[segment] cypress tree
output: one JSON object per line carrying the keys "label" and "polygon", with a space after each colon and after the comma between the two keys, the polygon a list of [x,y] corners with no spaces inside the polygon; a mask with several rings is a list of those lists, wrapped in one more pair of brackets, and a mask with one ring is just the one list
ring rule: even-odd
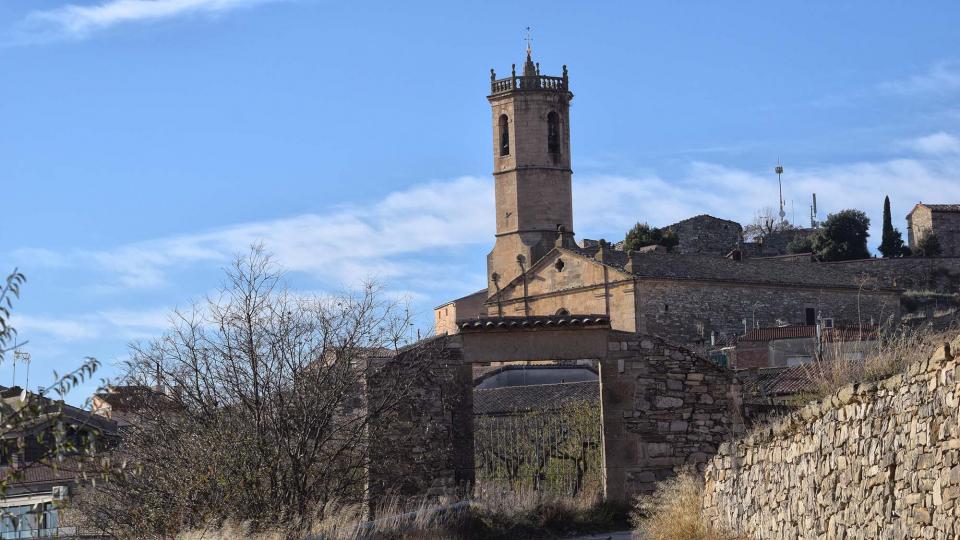
{"label": "cypress tree", "polygon": [[889,197],[885,196],[883,213],[882,236],[879,250],[884,258],[897,257],[903,255],[904,249],[902,235],[898,230],[894,229],[892,222]]}

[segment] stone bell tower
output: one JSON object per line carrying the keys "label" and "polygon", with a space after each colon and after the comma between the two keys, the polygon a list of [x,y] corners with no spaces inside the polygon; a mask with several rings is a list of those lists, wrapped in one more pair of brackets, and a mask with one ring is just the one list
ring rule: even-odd
{"label": "stone bell tower", "polygon": [[514,65],[510,77],[498,79],[491,69],[491,93],[488,98],[492,108],[493,146],[496,216],[496,242],[487,259],[488,293],[493,294],[510,282],[557,245],[573,246],[572,202],[569,117],[569,104],[573,96],[569,89],[567,68],[563,65],[563,75],[559,77],[540,75],[539,63],[533,63],[529,44],[523,74],[518,76]]}

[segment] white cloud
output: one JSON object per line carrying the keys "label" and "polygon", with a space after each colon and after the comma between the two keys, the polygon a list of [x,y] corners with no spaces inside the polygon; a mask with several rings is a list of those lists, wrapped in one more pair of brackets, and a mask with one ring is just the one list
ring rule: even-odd
{"label": "white cloud", "polygon": [[940,132],[903,142],[904,147],[911,149],[924,154],[934,155],[955,154],[960,153],[960,138],[944,132]]}
{"label": "white cloud", "polygon": [[[777,206],[778,186],[774,175],[704,163],[693,163],[684,174],[676,178],[607,176],[589,179],[575,186],[575,227],[579,237],[596,237],[606,235],[608,239],[619,240],[627,229],[638,220],[660,226],[703,213],[748,224],[757,209]],[[809,223],[809,205],[812,192],[817,194],[820,220],[828,213],[848,208],[862,209],[870,216],[875,227],[881,224],[883,196],[889,194],[894,210],[895,224],[903,230],[902,217],[917,201],[960,202],[960,159],[953,156],[942,159],[897,159],[875,162],[861,162],[813,168],[788,169],[783,177],[788,216],[801,226]],[[879,233],[876,229],[871,241],[879,241]]]}
{"label": "white cloud", "polygon": [[[370,276],[386,281],[418,280],[429,281],[428,275],[456,269],[457,262],[429,260],[431,255],[439,255],[466,245],[489,242],[493,220],[493,182],[470,176],[448,181],[424,183],[402,191],[391,193],[368,206],[350,206],[319,214],[309,214],[273,220],[240,224],[195,234],[152,240],[101,251],[78,250],[53,258],[44,250],[20,249],[18,259],[39,266],[49,262],[59,265],[67,258],[75,266],[90,266],[107,272],[114,281],[111,285],[126,288],[156,288],[167,284],[170,271],[198,264],[224,265],[254,244],[263,244],[285,270],[310,274],[331,284],[353,286]],[[32,253],[45,255],[33,260],[22,258]]]}
{"label": "white cloud", "polygon": [[42,334],[64,341],[71,341],[94,338],[99,335],[96,325],[86,320],[78,320],[66,318],[35,316],[20,314],[14,314],[11,321],[11,325],[18,330],[18,336],[21,341],[29,341],[34,334]]}
{"label": "white cloud", "polygon": [[23,22],[22,30],[26,37],[40,40],[61,37],[83,38],[94,32],[121,24],[135,22],[152,21],[199,13],[218,14],[242,7],[266,2],[272,0],[109,0],[101,3],[90,5],[69,4],[48,10],[31,12]]}
{"label": "white cloud", "polygon": [[949,93],[960,90],[960,65],[956,62],[942,62],[933,66],[926,72],[903,80],[886,82],[880,85],[881,89],[890,92],[900,94],[940,94]]}
{"label": "white cloud", "polygon": [[[473,264],[493,242],[493,182],[486,178],[464,177],[455,180],[430,182],[389,194],[367,206],[351,206],[320,213],[235,225],[196,234],[157,239],[101,251],[78,251],[50,259],[60,265],[64,256],[77,267],[92,267],[114,286],[125,288],[156,288],[172,283],[171,274],[200,266],[213,267],[226,265],[234,255],[245,252],[253,244],[262,243],[285,270],[314,276],[327,287],[354,287],[371,276],[389,285],[392,290],[408,290],[416,301],[445,290],[472,290],[483,285],[484,270]],[[697,161],[676,177],[605,175],[576,178],[574,188],[575,230],[579,238],[604,236],[615,241],[638,219],[659,226],[702,213],[749,223],[758,208],[777,205],[777,182],[772,173],[746,170]],[[960,200],[960,154],[832,165],[815,168],[788,168],[783,178],[788,217],[802,225],[807,223],[810,195],[817,192],[821,219],[829,212],[853,207],[866,211],[879,226],[883,195],[890,195],[896,215],[904,215],[918,200],[952,202]],[[114,324],[123,317],[109,317]]]}

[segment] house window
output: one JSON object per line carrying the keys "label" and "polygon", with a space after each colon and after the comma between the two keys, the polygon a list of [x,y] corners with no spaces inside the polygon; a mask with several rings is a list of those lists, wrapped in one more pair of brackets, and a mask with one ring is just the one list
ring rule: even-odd
{"label": "house window", "polygon": [[570,312],[564,308],[560,308],[556,313],[557,316],[566,316],[570,315]]}
{"label": "house window", "polygon": [[811,326],[816,324],[816,314],[815,309],[811,307],[807,307],[805,310],[805,325]]}
{"label": "house window", "polygon": [[548,121],[548,151],[551,153],[560,154],[560,135],[559,116],[555,111],[551,111],[548,115],[547,119]]}
{"label": "house window", "polygon": [[506,156],[510,154],[509,128],[507,115],[504,114],[499,117],[499,132],[500,156]]}

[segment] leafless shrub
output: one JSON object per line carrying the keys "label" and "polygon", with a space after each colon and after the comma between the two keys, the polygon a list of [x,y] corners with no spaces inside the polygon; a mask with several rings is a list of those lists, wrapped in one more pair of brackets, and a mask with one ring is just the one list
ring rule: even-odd
{"label": "leafless shrub", "polygon": [[[130,384],[157,385],[163,391],[142,402],[137,418],[124,437],[119,453],[137,466],[135,472],[88,490],[75,504],[89,522],[117,538],[168,538],[185,531],[217,530],[230,535],[240,527],[298,539],[314,524],[328,520],[335,500],[341,507],[362,508],[366,498],[366,439],[370,419],[385,413],[411,391],[411,381],[399,380],[379,388],[375,397],[366,400],[367,358],[397,349],[409,327],[405,309],[382,299],[372,284],[357,293],[326,297],[296,295],[285,289],[282,279],[261,249],[255,247],[248,256],[236,259],[219,294],[188,312],[177,312],[174,328],[158,339],[135,348],[127,366]],[[407,355],[414,368],[429,370],[429,355]]]}
{"label": "leafless shrub", "polygon": [[813,362],[804,366],[804,373],[813,385],[811,391],[805,398],[816,399],[829,395],[847,384],[881,380],[904,371],[913,363],[928,359],[937,348],[956,337],[956,329],[936,332],[926,328],[913,328],[903,327],[892,330],[879,332],[876,339],[876,345],[863,351],[862,356],[850,357],[845,349],[845,343],[838,341],[824,344],[823,350],[816,355]]}
{"label": "leafless shrub", "polygon": [[696,476],[683,474],[660,483],[654,494],[638,497],[631,518],[636,531],[646,540],[738,540],[738,536],[730,532],[718,529],[716,525],[706,519],[701,511],[703,487],[702,483]]}

